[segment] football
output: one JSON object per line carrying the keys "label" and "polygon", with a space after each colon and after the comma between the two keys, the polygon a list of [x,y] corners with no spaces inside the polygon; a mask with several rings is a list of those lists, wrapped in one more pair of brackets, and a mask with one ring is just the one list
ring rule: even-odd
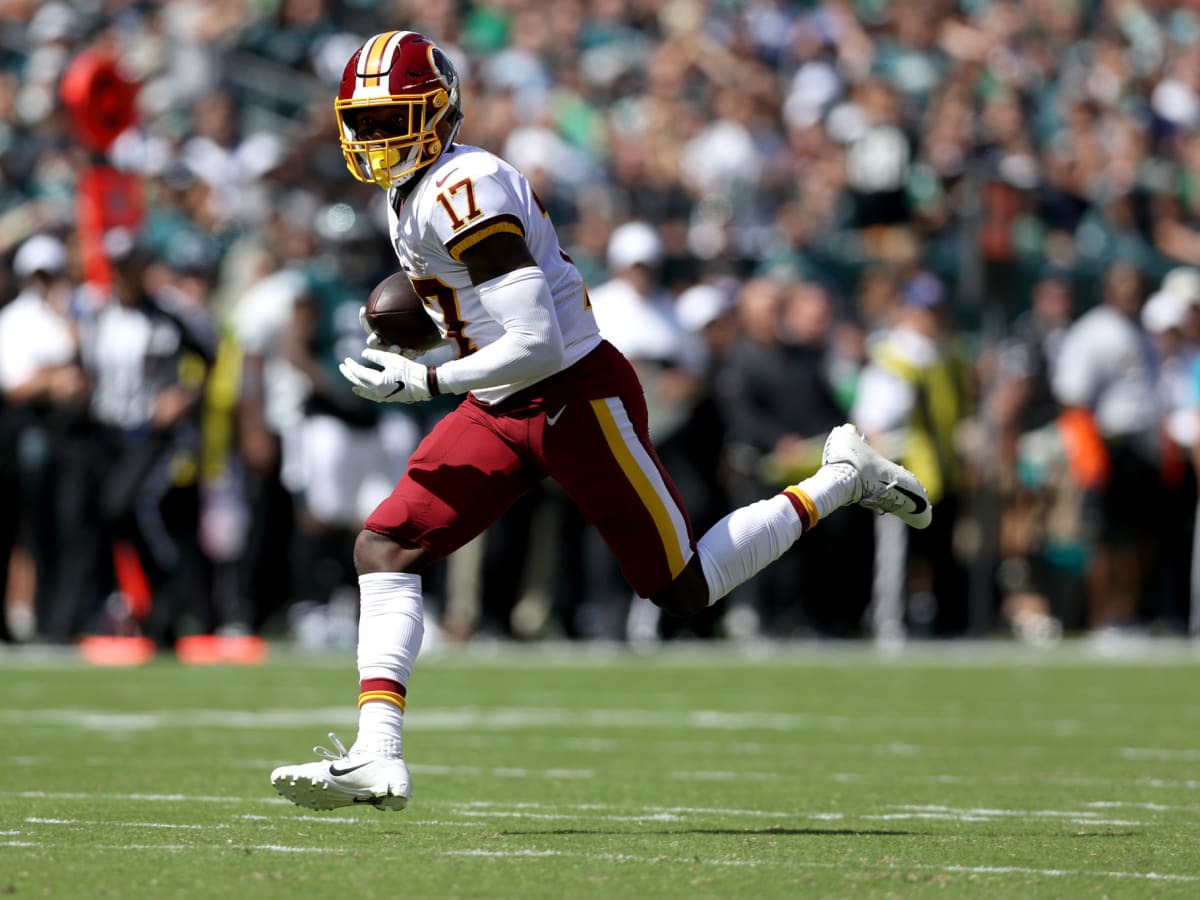
{"label": "football", "polygon": [[405,350],[424,352],[442,341],[436,325],[426,311],[421,298],[417,295],[405,273],[397,272],[384,279],[371,291],[366,304],[366,318],[371,327],[387,345],[395,345]]}

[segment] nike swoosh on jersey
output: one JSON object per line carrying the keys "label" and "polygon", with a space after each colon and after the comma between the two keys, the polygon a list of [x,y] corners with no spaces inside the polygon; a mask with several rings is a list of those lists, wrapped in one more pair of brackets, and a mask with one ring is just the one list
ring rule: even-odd
{"label": "nike swoosh on jersey", "polygon": [[334,764],[330,763],[329,772],[331,776],[343,776],[362,768],[371,763],[368,761],[357,765],[343,769],[337,769]]}
{"label": "nike swoosh on jersey", "polygon": [[435,186],[438,188],[442,187],[443,185],[450,176],[459,170],[455,168],[441,178],[435,181]]}
{"label": "nike swoosh on jersey", "polygon": [[565,411],[567,405],[563,405],[554,415],[546,415],[546,425],[553,427]]}

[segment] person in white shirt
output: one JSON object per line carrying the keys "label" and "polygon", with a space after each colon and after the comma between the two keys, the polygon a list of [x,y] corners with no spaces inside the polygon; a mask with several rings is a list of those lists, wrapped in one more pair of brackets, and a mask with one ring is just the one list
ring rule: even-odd
{"label": "person in white shirt", "polygon": [[1063,410],[1059,423],[1073,477],[1087,493],[1083,521],[1093,526],[1093,549],[1088,572],[1088,625],[1098,631],[1135,625],[1140,599],[1151,570],[1161,502],[1159,372],[1153,344],[1138,320],[1144,297],[1140,273],[1131,263],[1117,263],[1105,275],[1103,301],[1084,314],[1067,330],[1051,386]]}
{"label": "person in white shirt", "polygon": [[9,403],[20,404],[78,397],[83,387],[82,372],[77,364],[78,343],[73,324],[65,313],[67,285],[61,279],[67,263],[66,249],[61,241],[49,234],[36,234],[21,245],[13,259],[13,272],[23,285],[18,295],[0,310],[0,387]]}
{"label": "person in white shirt", "polygon": [[[5,516],[15,539],[17,530],[33,555],[36,577],[33,614],[36,637],[51,641],[63,639],[54,623],[70,600],[63,596],[60,561],[64,546],[56,539],[61,521],[72,516],[72,496],[80,463],[75,437],[84,419],[88,382],[78,362],[78,341],[75,325],[68,312],[73,287],[66,277],[67,251],[61,239],[42,232],[25,239],[14,256],[12,269],[21,286],[18,295],[0,310],[0,411],[12,450],[14,479],[9,496],[14,498],[13,510]],[[0,541],[0,569],[7,569],[9,541]]]}

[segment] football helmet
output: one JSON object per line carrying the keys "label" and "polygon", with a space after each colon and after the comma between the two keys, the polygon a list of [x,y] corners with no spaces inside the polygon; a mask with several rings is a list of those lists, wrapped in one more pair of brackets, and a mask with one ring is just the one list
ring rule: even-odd
{"label": "football helmet", "polygon": [[[351,56],[344,70],[335,107],[340,142],[349,171],[357,180],[387,188],[404,184],[437,159],[454,140],[462,121],[460,83],[448,55],[422,34],[408,31],[389,31],[372,36]],[[376,112],[361,129],[359,118],[365,109]]]}

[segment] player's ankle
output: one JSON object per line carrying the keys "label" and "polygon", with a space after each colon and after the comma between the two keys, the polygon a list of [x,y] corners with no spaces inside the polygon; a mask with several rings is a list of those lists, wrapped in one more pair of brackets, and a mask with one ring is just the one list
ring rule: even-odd
{"label": "player's ankle", "polygon": [[858,501],[861,488],[857,472],[849,463],[836,462],[824,465],[813,475],[799,483],[797,487],[810,497],[817,509],[820,518],[824,518],[837,509]]}

